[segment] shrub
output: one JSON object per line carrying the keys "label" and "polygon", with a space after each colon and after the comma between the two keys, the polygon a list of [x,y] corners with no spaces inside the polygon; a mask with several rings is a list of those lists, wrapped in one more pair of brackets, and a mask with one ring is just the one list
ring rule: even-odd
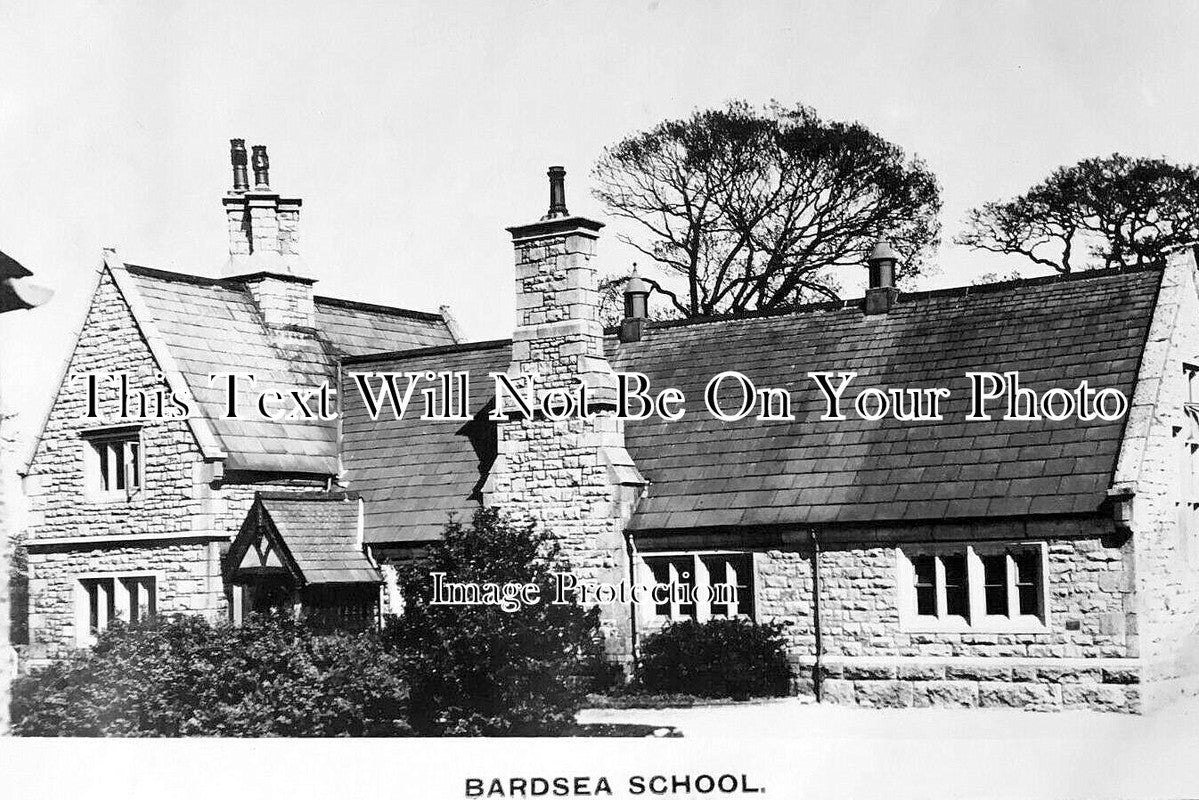
{"label": "shrub", "polygon": [[14,537],[9,543],[10,560],[9,565],[9,599],[10,643],[15,644],[28,644],[28,550]]}
{"label": "shrub", "polygon": [[[411,693],[411,723],[416,731],[430,735],[544,735],[569,729],[588,689],[584,675],[593,666],[599,614],[571,604],[552,605],[553,571],[564,571],[553,542],[527,525],[513,523],[492,510],[480,510],[469,525],[451,521],[442,540],[430,546],[427,559],[402,569],[399,578],[405,602],[403,615],[390,620],[385,634],[400,658]],[[434,590],[430,572],[444,572],[446,582],[485,583],[535,583],[541,588],[540,602],[510,612],[493,605],[431,605]]]}
{"label": "shrub", "polygon": [[791,674],[784,647],[780,626],[755,624],[744,620],[714,619],[704,623],[689,621],[672,624],[646,640],[642,648],[635,681],[637,690],[658,694],[689,694],[703,697],[745,699],[753,697],[789,695]]}
{"label": "shrub", "polygon": [[13,731],[19,735],[42,736],[276,736],[396,735],[405,733],[406,694],[393,657],[386,653],[375,634],[318,633],[291,620],[278,617],[252,618],[245,626],[211,625],[200,617],[179,617],[136,629],[116,624],[102,635],[94,649],[79,652],[13,684]]}

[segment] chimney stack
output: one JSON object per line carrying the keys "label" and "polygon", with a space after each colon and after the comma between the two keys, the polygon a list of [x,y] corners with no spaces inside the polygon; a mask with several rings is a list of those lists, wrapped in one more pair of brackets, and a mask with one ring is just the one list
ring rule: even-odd
{"label": "chimney stack", "polygon": [[548,388],[570,385],[581,379],[597,390],[593,402],[614,392],[615,378],[604,356],[602,327],[599,321],[599,296],[593,259],[596,238],[603,223],[569,215],[565,207],[564,168],[551,166],[548,171],[550,194],[550,211],[537,222],[509,228],[516,253],[516,293],[518,325],[514,334],[512,374],[538,370]]}
{"label": "chimney stack", "polygon": [[253,171],[254,185],[252,189],[247,186],[245,142],[241,139],[232,139],[230,152],[233,171],[233,188],[223,199],[227,217],[229,237],[229,259],[223,273],[224,277],[242,281],[250,291],[269,325],[280,327],[294,326],[310,328],[313,324],[312,278],[308,278],[298,251],[298,222],[301,200],[282,197],[269,188],[269,159],[265,145],[253,145],[250,161]]}
{"label": "chimney stack", "polygon": [[650,293],[650,288],[648,283],[641,279],[634,264],[633,272],[626,281],[623,289],[624,301],[624,317],[621,324],[619,337],[622,342],[629,342],[638,341],[643,337],[644,328],[648,315],[648,297]]}
{"label": "chimney stack", "polygon": [[[627,578],[631,567],[623,529],[646,483],[625,447],[623,421],[615,416],[616,377],[606,356],[596,276],[595,246],[603,223],[569,214],[565,206],[564,168],[549,168],[550,211],[537,222],[511,227],[515,257],[517,324],[513,333],[509,376],[536,374],[537,397],[586,395],[587,412],[562,419],[541,408],[528,417],[500,421],[497,427],[497,456],[482,491],[486,504],[538,525],[562,544],[562,552],[581,582],[615,583]],[[600,629],[609,657],[622,664],[631,664],[631,607],[623,603],[600,605]]]}
{"label": "chimney stack", "polygon": [[876,242],[867,260],[867,266],[869,273],[868,287],[865,298],[864,311],[869,315],[886,313],[894,306],[900,292],[894,287],[896,266],[900,257],[885,237]]}

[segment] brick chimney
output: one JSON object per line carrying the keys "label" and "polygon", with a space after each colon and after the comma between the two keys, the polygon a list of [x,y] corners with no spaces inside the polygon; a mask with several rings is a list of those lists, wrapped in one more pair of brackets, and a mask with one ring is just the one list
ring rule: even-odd
{"label": "brick chimney", "polygon": [[[541,415],[498,423],[498,455],[485,489],[486,501],[516,517],[533,521],[561,543],[562,552],[580,581],[620,582],[630,580],[628,551],[623,529],[646,483],[625,448],[623,425],[610,406],[598,403],[603,409],[584,419],[550,420]],[[595,245],[602,223],[568,213],[565,202],[564,169],[550,167],[550,210],[537,222],[509,228],[515,248],[517,326],[514,330],[510,376],[537,372],[541,389],[587,385],[593,402],[610,399],[616,380],[604,352],[594,257]],[[608,603],[600,606],[601,628],[609,655],[618,662],[629,663],[631,656],[630,606]]]}
{"label": "brick chimney", "polygon": [[265,145],[252,147],[253,188],[249,185],[245,144],[243,139],[231,139],[232,189],[223,199],[227,217],[229,237],[229,259],[223,273],[224,277],[241,281],[252,294],[268,325],[275,327],[314,327],[313,278],[309,277],[298,252],[298,220],[302,200],[282,197],[270,188],[269,159]]}
{"label": "brick chimney", "polygon": [[864,305],[864,312],[868,315],[887,313],[897,301],[900,292],[894,286],[896,266],[900,257],[886,238],[880,238],[874,246],[867,260],[867,266],[869,273],[868,285]]}

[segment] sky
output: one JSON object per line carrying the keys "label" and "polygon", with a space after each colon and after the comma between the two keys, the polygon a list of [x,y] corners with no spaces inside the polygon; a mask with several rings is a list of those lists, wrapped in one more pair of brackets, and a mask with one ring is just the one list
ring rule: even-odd
{"label": "sky", "polygon": [[[1023,263],[951,245],[964,215],[973,205],[1018,194],[1063,164],[1113,152],[1199,162],[1199,115],[1195,115],[1199,6],[1185,3],[1017,3],[595,2],[318,3],[301,0],[224,3],[6,2],[0,8],[0,246],[57,293],[46,307],[0,316],[0,395],[24,438],[36,431],[84,312],[102,247],[116,247],[126,262],[206,275],[218,275],[228,255],[221,198],[229,186],[228,139],[268,145],[274,189],[304,199],[300,242],[320,294],[428,310],[449,304],[470,340],[507,337],[513,325],[514,290],[509,226],[535,220],[546,210],[546,166],[565,165],[570,210],[606,221],[588,190],[588,170],[604,146],[655,123],[735,99],[809,104],[827,119],[858,120],[925,161],[942,182],[944,243],[934,260],[940,269],[912,289],[967,284],[985,272],[1009,272]],[[624,271],[639,255],[616,241],[611,224],[599,244],[600,273]],[[848,294],[860,293],[864,272],[842,277]]]}

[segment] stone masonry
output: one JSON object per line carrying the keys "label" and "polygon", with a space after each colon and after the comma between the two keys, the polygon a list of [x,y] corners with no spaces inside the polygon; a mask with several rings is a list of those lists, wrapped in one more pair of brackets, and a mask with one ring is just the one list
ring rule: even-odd
{"label": "stone masonry", "polygon": [[[622,524],[642,483],[624,446],[623,423],[606,410],[587,419],[549,420],[540,415],[499,424],[498,453],[485,499],[518,518],[531,519],[555,536],[579,580],[616,584],[629,579],[629,565]],[[513,235],[516,258],[518,326],[514,334],[511,376],[538,372],[544,390],[587,384],[594,402],[610,395],[615,379],[604,356],[593,257],[599,223],[574,216],[509,229]],[[601,628],[607,651],[613,659],[627,664],[631,658],[630,609],[622,604],[601,605]]]}
{"label": "stone masonry", "polygon": [[[820,676],[824,701],[875,706],[1017,706],[1047,709],[1086,707],[1102,710],[1139,711],[1142,691],[1132,574],[1134,559],[1132,541],[1096,519],[1036,524],[1018,532],[998,526],[978,526],[973,542],[1006,535],[1009,540],[1041,538],[1048,543],[1049,585],[1048,625],[1046,631],[1023,633],[961,632],[908,632],[902,627],[897,599],[896,531],[883,530],[864,532],[881,543],[831,542],[820,553],[822,654]],[[757,553],[759,621],[783,623],[801,695],[814,693],[816,651],[811,546],[799,545]]]}
{"label": "stone masonry", "polygon": [[1113,481],[1116,490],[1129,494],[1120,511],[1135,538],[1135,581],[1140,649],[1148,706],[1155,706],[1181,695],[1199,693],[1199,498],[1196,494],[1199,456],[1190,452],[1188,442],[1196,428],[1193,408],[1191,419],[1184,411],[1185,403],[1199,401],[1199,384],[1189,388],[1183,365],[1199,365],[1199,303],[1194,252],[1189,248],[1173,253],[1165,270],[1125,433],[1125,442]]}
{"label": "stone masonry", "polygon": [[100,501],[88,496],[84,482],[85,441],[78,434],[99,424],[85,418],[86,385],[75,377],[90,372],[128,371],[134,388],[159,387],[158,365],[112,275],[104,267],[68,367],[24,481],[30,509],[25,545],[29,550],[31,659],[37,660],[52,656],[75,644],[75,577],[93,573],[149,572],[158,575],[158,607],[161,613],[192,612],[219,619],[228,611],[220,560],[222,551],[237,530],[257,490],[312,489],[312,483],[283,481],[271,484],[233,485],[217,481],[212,464],[206,462],[188,424],[182,420],[149,421],[140,428],[144,462],[143,490],[126,499]]}

